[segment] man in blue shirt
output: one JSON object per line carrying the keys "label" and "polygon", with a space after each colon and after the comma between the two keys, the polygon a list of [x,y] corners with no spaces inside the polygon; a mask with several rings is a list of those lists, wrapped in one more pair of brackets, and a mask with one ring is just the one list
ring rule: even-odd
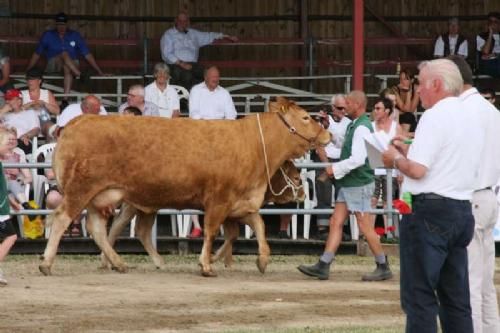
{"label": "man in blue shirt", "polygon": [[[64,93],[67,94],[70,92],[74,75],[77,78],[81,76],[81,72],[78,67],[79,63],[78,59],[80,55],[84,57],[92,67],[96,70],[99,75],[104,75],[87,46],[85,41],[79,32],[67,28],[67,17],[64,13],[60,13],[55,16],[55,21],[56,25],[55,29],[44,32],[35,51],[32,56],[27,69],[28,70],[35,66],[41,56],[44,55],[47,59],[47,72],[64,72]],[[64,100],[68,99],[65,95]]]}

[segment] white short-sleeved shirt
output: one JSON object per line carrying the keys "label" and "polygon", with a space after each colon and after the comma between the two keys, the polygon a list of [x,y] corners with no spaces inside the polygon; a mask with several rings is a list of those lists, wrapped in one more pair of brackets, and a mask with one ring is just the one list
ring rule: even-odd
{"label": "white short-sleeved shirt", "polygon": [[[436,39],[434,50],[434,56],[436,57],[440,57],[444,56],[444,49],[445,45],[441,35]],[[466,39],[459,45],[459,47],[457,53],[457,54],[467,58],[468,54],[468,43]],[[456,46],[456,44],[458,40],[458,35],[454,36],[453,36],[448,35],[450,52],[453,56]]]}
{"label": "white short-sleeved shirt", "polygon": [[[83,113],[80,102],[76,104],[71,104],[66,107],[61,114],[57,116],[57,118],[56,125],[59,127],[63,127],[67,125],[71,120],[83,114]],[[101,108],[99,114],[102,115],[107,115],[107,112],[103,106],[101,104]]]}
{"label": "white short-sleeved shirt", "polygon": [[484,135],[477,117],[471,110],[466,110],[458,97],[448,97],[441,100],[423,114],[417,127],[414,140],[410,147],[408,154],[409,159],[426,167],[427,171],[424,177],[420,179],[415,179],[405,176],[403,186],[403,191],[408,191],[413,194],[433,193],[457,200],[470,200],[475,187]]}
{"label": "white short-sleeved shirt", "polygon": [[[498,33],[494,34],[493,35],[494,45],[492,54],[493,53],[498,54],[500,54],[500,34]],[[486,42],[481,36],[477,35],[476,37],[476,41],[477,51],[480,52]]]}
{"label": "white short-sleeved shirt", "polygon": [[350,118],[344,117],[339,122],[335,122],[331,116],[327,116],[329,117],[329,125],[328,130],[333,136],[333,142],[330,143],[324,148],[328,158],[335,159],[339,159],[340,157],[342,145],[344,141],[346,131],[348,126],[351,122]]}
{"label": "white short-sleeved shirt", "polygon": [[4,124],[8,127],[12,127],[16,129],[17,133],[17,139],[31,130],[35,128],[40,128],[40,123],[39,118],[37,114],[34,110],[24,110],[17,112],[9,112],[4,115]]}
{"label": "white short-sleeved shirt", "polygon": [[481,127],[484,133],[484,140],[483,149],[481,152],[477,183],[474,190],[479,190],[496,185],[500,175],[500,150],[497,144],[500,137],[500,112],[489,102],[480,95],[476,88],[470,88],[459,96],[463,104],[466,109],[476,113],[478,118],[481,123]]}
{"label": "white short-sleeved shirt", "polygon": [[228,91],[218,85],[213,91],[210,91],[204,81],[194,86],[191,90],[189,100],[189,117],[195,119],[236,119],[237,114],[235,108],[232,98]]}
{"label": "white short-sleeved shirt", "polygon": [[180,106],[179,97],[177,91],[172,86],[168,85],[165,90],[161,91],[158,87],[155,82],[153,82],[145,87],[145,101],[153,103],[158,107],[159,112],[161,117],[171,118],[172,116],[173,110],[180,110]]}

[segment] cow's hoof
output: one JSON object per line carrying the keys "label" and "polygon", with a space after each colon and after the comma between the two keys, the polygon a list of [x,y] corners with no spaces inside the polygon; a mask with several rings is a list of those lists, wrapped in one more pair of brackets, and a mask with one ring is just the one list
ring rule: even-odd
{"label": "cow's hoof", "polygon": [[268,257],[263,256],[259,256],[256,261],[256,264],[259,270],[262,274],[264,274],[268,263]]}
{"label": "cow's hoof", "polygon": [[101,263],[101,265],[97,268],[100,270],[109,270],[111,269],[111,265],[108,263]]}
{"label": "cow's hoof", "polygon": [[207,277],[216,277],[217,275],[215,271],[210,268],[206,269],[205,270],[201,264],[200,263],[201,274],[202,276]]}
{"label": "cow's hoof", "polygon": [[40,266],[39,264],[39,269],[42,274],[46,276],[50,276],[51,275],[51,271],[50,266],[42,264]]}
{"label": "cow's hoof", "polygon": [[127,273],[128,271],[128,267],[125,265],[121,266],[113,266],[112,269],[120,273]]}

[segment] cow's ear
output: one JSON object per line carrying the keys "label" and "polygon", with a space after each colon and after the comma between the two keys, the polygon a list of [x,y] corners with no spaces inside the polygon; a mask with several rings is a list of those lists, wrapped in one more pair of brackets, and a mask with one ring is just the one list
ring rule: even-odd
{"label": "cow's ear", "polygon": [[287,104],[283,104],[276,102],[269,102],[269,112],[279,112],[284,114],[285,113],[288,111],[288,106]]}

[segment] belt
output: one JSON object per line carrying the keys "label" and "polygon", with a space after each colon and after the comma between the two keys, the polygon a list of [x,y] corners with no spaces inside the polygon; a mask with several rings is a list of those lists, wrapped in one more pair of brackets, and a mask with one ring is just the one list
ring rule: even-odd
{"label": "belt", "polygon": [[412,195],[412,199],[413,201],[422,200],[444,200],[449,199],[449,198],[433,193],[421,193],[423,194]]}
{"label": "belt", "polygon": [[482,188],[482,189],[476,190],[473,192],[478,192],[488,190],[492,190],[492,188],[490,185],[489,187]]}

